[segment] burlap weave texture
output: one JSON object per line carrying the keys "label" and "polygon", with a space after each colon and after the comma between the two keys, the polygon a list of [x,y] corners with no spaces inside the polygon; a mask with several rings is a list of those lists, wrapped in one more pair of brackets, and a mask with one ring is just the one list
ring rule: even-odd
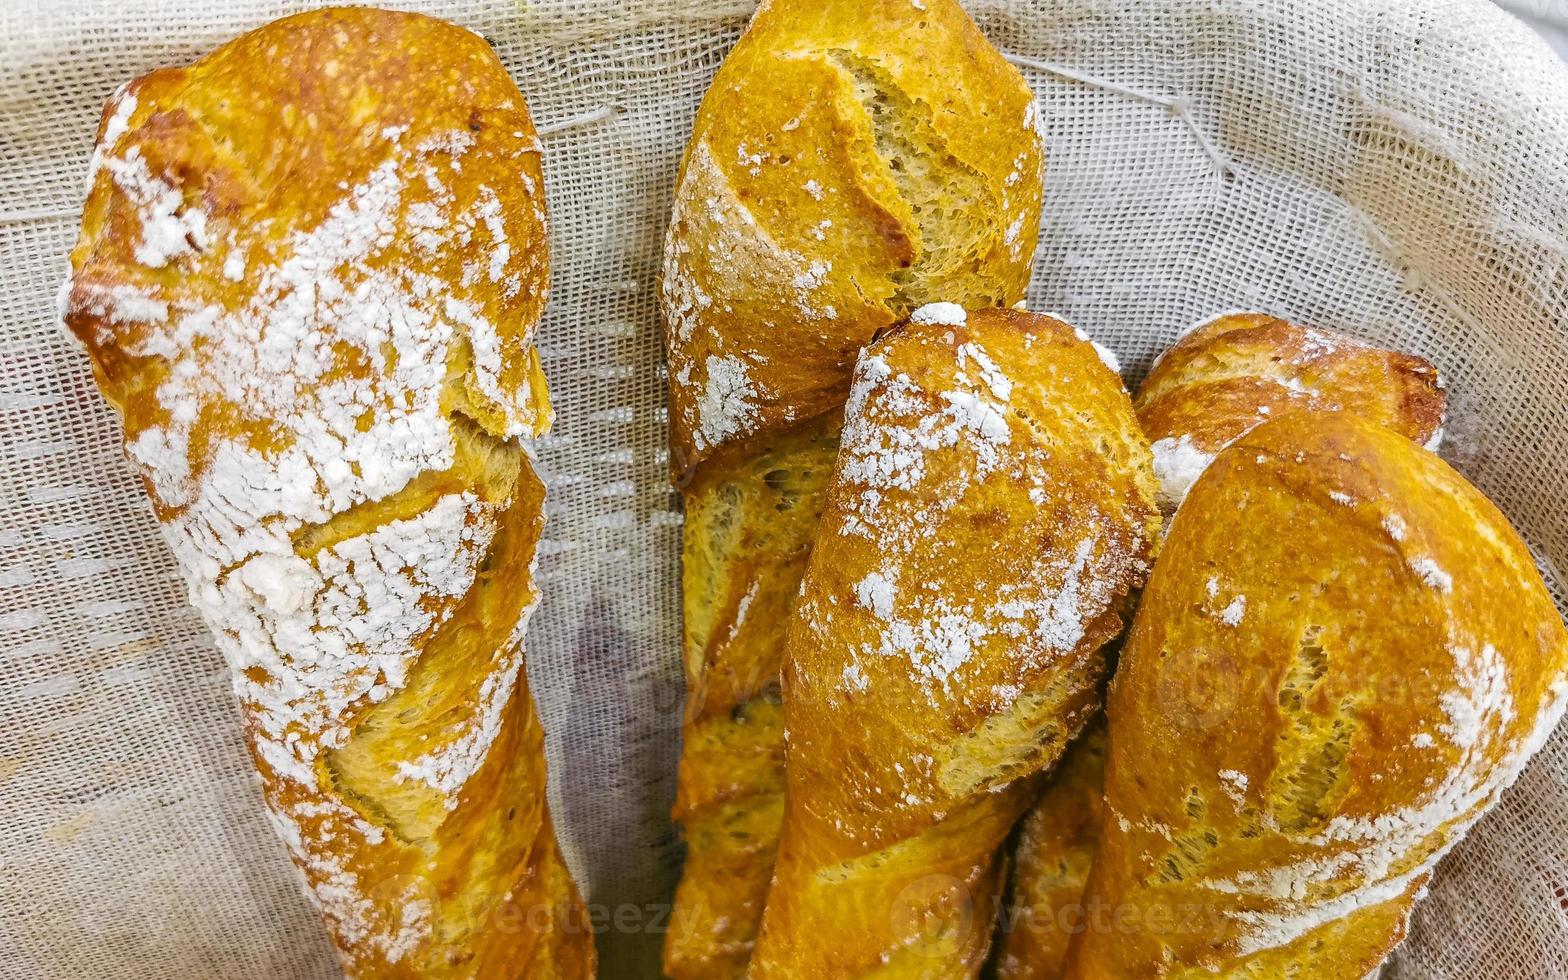
{"label": "burlap weave texture", "polygon": [[[1046,215],[1030,303],[1073,320],[1119,354],[1132,384],[1184,325],[1224,308],[1251,307],[1344,330],[1427,356],[1445,371],[1455,412],[1445,455],[1497,501],[1529,539],[1561,602],[1568,532],[1568,72],[1541,41],[1483,0],[971,0],[966,6],[1040,93],[1049,142]],[[120,82],[161,65],[186,62],[242,31],[311,4],[278,0],[0,0],[0,711],[0,975],[7,978],[330,977],[337,972],[323,934],[263,813],[221,661],[192,611],[82,357],[57,329],[55,307],[101,103]],[[552,496],[541,570],[546,595],[529,634],[530,674],[549,739],[553,806],[567,856],[607,929],[600,939],[605,976],[651,976],[680,853],[669,815],[679,734],[678,501],[667,484],[663,374],[654,290],[675,169],[700,96],[751,7],[726,0],[436,0],[405,4],[470,26],[493,41],[543,128],[555,251],[553,300],[541,337],[559,421],[539,452]],[[1568,734],[1559,734],[1498,809],[1444,865],[1392,977],[1568,978]]]}

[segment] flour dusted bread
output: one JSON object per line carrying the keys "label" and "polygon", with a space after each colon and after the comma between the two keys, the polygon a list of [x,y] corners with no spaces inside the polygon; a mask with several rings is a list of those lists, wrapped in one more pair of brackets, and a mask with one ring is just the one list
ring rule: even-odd
{"label": "flour dusted bread", "polygon": [[1373,971],[1403,935],[1409,913],[1436,863],[1511,782],[1554,727],[1568,698],[1568,636],[1525,546],[1495,507],[1447,465],[1399,433],[1341,413],[1298,412],[1255,428],[1221,452],[1175,516],[1111,686],[1104,831],[1090,881],[1088,904],[1118,910],[1118,927],[1091,927],[1074,940],[1067,977],[1266,977],[1361,978]]}
{"label": "flour dusted bread", "polygon": [[960,301],[972,306],[1009,305],[1022,296],[1038,232],[1043,154],[1034,96],[1019,74],[1000,57],[954,0],[765,0],[716,76],[701,106],[678,179],[662,285],[670,363],[674,467],[683,475],[723,445],[820,415],[842,404],[856,355],[876,330],[925,302]]}
{"label": "flour dusted bread", "polygon": [[929,299],[950,299],[972,306],[1009,305],[1024,296],[1039,220],[1043,153],[1030,90],[953,1],[776,0],[762,5],[704,98],[678,179],[661,291],[671,382],[672,461],[685,501],[683,564],[687,713],[676,809],[689,849],[665,946],[664,970],[677,979],[744,976],[772,871],[784,791],[777,673],[783,639],[838,448],[839,417],[856,354],[875,332]]}
{"label": "flour dusted bread", "polygon": [[1342,411],[1384,426],[1434,450],[1441,439],[1446,399],[1438,372],[1430,363],[1416,356],[1380,349],[1345,335],[1319,328],[1299,325],[1261,313],[1240,312],[1219,315],[1192,328],[1156,363],[1135,398],[1141,422],[1154,447],[1156,468],[1161,481],[1161,507],[1168,513],[1175,509],[1204,468],[1222,448],[1265,420],[1292,410]]}
{"label": "flour dusted bread", "polygon": [[88,348],[102,392],[124,417],[126,451],[141,473],[195,602],[228,660],[269,810],[324,917],[347,973],[360,977],[588,977],[592,972],[592,943],[546,812],[541,735],[523,673],[522,627],[538,593],[531,569],[542,522],[543,490],[521,441],[546,429],[551,411],[532,336],[546,299],[548,264],[538,142],[522,97],[480,37],[432,18],[345,8],[289,17],[235,40],[187,68],[156,71],[124,87],[106,108],[63,311],[68,325]]}
{"label": "flour dusted bread", "polygon": [[[1146,433],[1152,441],[1163,510],[1173,511],[1219,450],[1274,415],[1298,411],[1342,412],[1387,427],[1416,441],[1434,443],[1439,439],[1446,399],[1435,368],[1417,357],[1377,349],[1346,336],[1253,313],[1233,313],[1199,323],[1159,360],[1134,399]],[[1089,745],[1075,746],[1061,768],[1051,774],[1019,832],[1009,907],[997,969],[1002,980],[1060,977],[1068,938],[1081,926],[1088,869],[1101,829],[1098,800],[1103,781],[1103,752]]]}
{"label": "flour dusted bread", "polygon": [[788,639],[783,685],[788,790],[779,860],[752,969],[755,977],[974,976],[985,959],[1002,881],[999,848],[1034,791],[1034,774],[1052,764],[1098,706],[1106,642],[1122,630],[1122,604],[1142,579],[1159,522],[1148,450],[1120,381],[1070,327],[1048,317],[1012,310],[971,311],[944,304],[922,308],[863,354],[846,410],[842,449]]}

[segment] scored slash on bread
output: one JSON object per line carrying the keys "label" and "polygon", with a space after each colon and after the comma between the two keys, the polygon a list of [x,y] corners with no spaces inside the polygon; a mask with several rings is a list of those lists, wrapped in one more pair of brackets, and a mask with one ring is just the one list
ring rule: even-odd
{"label": "scored slash on bread", "polygon": [[1149,451],[1120,380],[1067,324],[1016,309],[970,311],[941,303],[887,333],[862,355],[845,411],[843,443],[787,643],[784,680],[787,795],[779,860],[750,974],[756,977],[842,977],[882,969],[890,975],[973,976],[985,960],[1001,884],[1001,844],[1034,791],[1034,774],[1051,765],[1096,709],[1107,665],[1102,647],[1121,631],[1125,601],[1142,581],[1160,527]]}
{"label": "scored slash on bread", "polygon": [[1091,926],[1073,940],[1066,977],[1362,977],[1371,974],[1403,936],[1412,906],[1439,860],[1512,782],[1555,725],[1568,701],[1568,636],[1526,547],[1496,507],[1441,460],[1394,431],[1346,413],[1297,412],[1257,427],[1223,450],[1189,495],[1162,546],[1110,691],[1105,821],[1085,903],[1118,912],[1117,928]]}
{"label": "scored slash on bread", "polygon": [[664,948],[664,971],[675,979],[745,976],[773,867],[783,794],[783,745],[777,674],[784,636],[837,452],[839,419],[856,355],[876,332],[929,301],[946,300],[973,306],[1009,305],[1023,297],[1038,231],[1044,156],[1033,93],[953,0],[774,0],[762,4],[705,96],[678,176],[660,291],[671,387],[671,462],[685,505],[682,582],[687,706],[675,813],[689,848]]}
{"label": "scored slash on bread", "polygon": [[586,977],[594,971],[592,941],[546,811],[542,737],[523,673],[522,628],[538,595],[532,566],[542,525],[543,488],[519,439],[547,429],[551,408],[532,337],[547,298],[548,256],[538,141],[523,98],[481,37],[430,17],[342,8],[288,17],[232,41],[187,68],[158,70],[126,86],[106,108],[62,315],[89,352],[101,391],[123,416],[126,452],[141,473],[192,596],[228,661],[270,814],[322,913],[347,973],[360,977]]}

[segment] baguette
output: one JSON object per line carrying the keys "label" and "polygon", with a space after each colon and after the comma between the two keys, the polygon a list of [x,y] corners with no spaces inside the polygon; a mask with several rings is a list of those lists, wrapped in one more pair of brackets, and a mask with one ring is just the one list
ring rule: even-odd
{"label": "baguette", "polygon": [[1221,449],[1267,419],[1292,410],[1343,411],[1388,428],[1434,450],[1442,439],[1445,397],[1438,372],[1429,362],[1411,355],[1380,349],[1340,333],[1291,323],[1262,313],[1223,313],[1192,328],[1154,365],[1135,398],[1141,422],[1154,447],[1156,469],[1161,481],[1161,508],[1168,514],[1176,509],[1188,489]]}
{"label": "baguette", "polygon": [[1400,434],[1344,413],[1297,412],[1257,427],[1221,452],[1175,516],[1110,689],[1104,827],[1089,886],[1089,927],[1073,940],[1066,977],[1300,977],[1358,979],[1373,972],[1404,935],[1411,908],[1438,861],[1497,799],[1547,737],[1568,702],[1568,635],[1523,542],[1489,501],[1447,465]]}
{"label": "baguette", "polygon": [[751,975],[755,977],[975,976],[986,957],[1002,880],[1001,845],[1035,790],[1034,774],[1051,765],[1098,707],[1106,665],[1102,646],[1122,630],[1122,604],[1141,581],[1159,525],[1150,455],[1120,380],[1073,329],[1051,318],[1013,310],[965,311],[945,303],[922,308],[863,354],[846,410],[842,448],[788,638],[783,678],[787,788],[781,848]]}
{"label": "baguette", "polygon": [[855,356],[876,332],[930,299],[952,298],[971,306],[1010,305],[1024,296],[1039,223],[1043,155],[1032,93],[953,0],[774,0],[763,3],[704,97],[678,178],[661,288],[671,388],[671,467],[686,504],[683,544],[683,651],[688,696],[676,807],[689,850],[665,944],[664,971],[676,979],[744,976],[772,873],[784,786],[778,675],[783,639],[836,455],[840,414]]}
{"label": "baguette", "polygon": [[[1196,326],[1159,360],[1134,399],[1144,431],[1153,442],[1156,471],[1161,477],[1161,509],[1172,512],[1217,451],[1270,417],[1298,409],[1347,412],[1434,447],[1441,438],[1446,398],[1436,368],[1420,358],[1375,348],[1340,333],[1300,326],[1259,313],[1219,315]],[[1052,774],[1019,834],[1010,909],[997,970],[1000,980],[1060,978],[1068,938],[1082,926],[1084,884],[1100,831],[1097,803],[1090,805],[1085,798],[1098,796],[1103,785],[1103,752],[1074,751],[1072,766]]]}
{"label": "baguette", "polygon": [[1071,935],[1081,926],[1084,893],[1100,833],[1105,743],[1105,720],[1101,714],[1067,750],[1060,763],[1049,774],[1039,796],[1017,830],[1007,915],[1002,925],[995,973],[999,980],[1053,980],[1061,975]]}
{"label": "baguette", "polygon": [[288,17],[232,41],[187,68],[158,70],[126,86],[106,108],[64,305],[65,322],[87,348],[101,392],[123,417],[126,452],[141,474],[191,595],[227,660],[269,812],[321,911],[346,973],[362,978],[591,977],[593,945],[547,813],[541,733],[523,672],[522,628],[539,593],[533,573],[544,495],[524,441],[548,428],[552,411],[532,337],[546,301],[549,268],[538,143],[525,103],[492,51],[476,34],[428,17],[340,8]]}

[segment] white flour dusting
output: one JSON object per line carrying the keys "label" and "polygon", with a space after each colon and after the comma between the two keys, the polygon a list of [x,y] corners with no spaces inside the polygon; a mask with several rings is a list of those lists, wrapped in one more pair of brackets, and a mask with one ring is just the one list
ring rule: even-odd
{"label": "white flour dusting", "polygon": [[1246,802],[1246,793],[1249,786],[1249,779],[1246,774],[1236,770],[1225,769],[1218,772],[1222,789],[1238,807],[1244,806]]}
{"label": "white flour dusting", "polygon": [[895,595],[893,583],[882,573],[872,572],[856,585],[856,594],[861,604],[879,619],[888,620],[892,614]]}
{"label": "white flour dusting", "polygon": [[[863,652],[900,659],[936,693],[950,690],[955,678],[983,651],[1001,642],[1043,662],[1075,649],[1083,640],[1087,623],[1107,607],[1125,559],[1098,543],[1095,520],[1075,540],[1061,542],[1059,548],[1031,559],[1035,567],[976,595],[945,595],[938,582],[901,582],[905,557],[994,473],[1006,472],[1009,479],[1033,483],[1029,499],[1043,506],[1049,497],[1049,463],[1030,428],[1013,416],[1019,381],[1007,375],[981,343],[972,339],[954,346],[951,382],[922,373],[923,383],[892,366],[884,350],[864,355],[857,366],[847,404],[838,480],[846,493],[840,533],[870,538],[887,561],[853,585],[857,604],[877,620],[877,639]],[[924,327],[953,326],[961,310],[925,308]],[[895,609],[893,599],[908,590],[913,597],[902,611]],[[820,625],[825,607],[812,607],[805,619]],[[928,464],[939,455],[945,462],[935,478]]]}
{"label": "white flour dusting", "polygon": [[1113,352],[1096,341],[1084,331],[1075,327],[1074,332],[1077,339],[1091,345],[1099,358],[1114,374],[1121,375],[1121,366],[1119,360]]}
{"label": "white flour dusting", "polygon": [[710,355],[706,362],[706,380],[698,409],[699,426],[693,434],[699,448],[717,445],[731,436],[747,431],[757,415],[758,392],[751,379],[749,365],[739,357]]}
{"label": "white flour dusting", "polygon": [[1222,612],[1220,617],[1222,622],[1227,626],[1236,627],[1241,623],[1246,607],[1246,597],[1237,595],[1232,601]]}
{"label": "white flour dusting", "polygon": [[1216,457],[1197,448],[1187,433],[1175,438],[1163,438],[1152,444],[1155,474],[1159,482],[1158,501],[1161,508],[1168,513],[1178,508],[1192,486]]}
{"label": "white flour dusting", "polygon": [[910,318],[911,322],[922,325],[939,324],[960,327],[967,324],[967,314],[961,305],[948,302],[937,302],[920,307],[911,313]]}
{"label": "white flour dusting", "polygon": [[1446,571],[1432,558],[1428,556],[1411,557],[1408,562],[1411,569],[1429,586],[1440,591],[1447,592],[1452,590],[1453,580],[1451,574]]}
{"label": "white flour dusting", "polygon": [[[1404,894],[1442,859],[1472,824],[1516,778],[1555,727],[1568,703],[1568,684],[1556,682],[1531,725],[1519,729],[1506,665],[1494,647],[1483,645],[1479,653],[1458,645],[1449,648],[1455,662],[1450,690],[1438,700],[1449,721],[1443,731],[1462,754],[1447,774],[1410,803],[1373,816],[1338,816],[1320,833],[1293,837],[1295,843],[1319,854],[1287,865],[1243,873],[1228,879],[1203,879],[1198,884],[1219,893],[1253,896],[1268,903],[1265,908],[1226,910],[1225,914],[1248,927],[1238,943],[1242,955],[1284,946],[1331,921]],[[1444,843],[1411,867],[1407,858],[1416,848],[1424,848],[1440,830]],[[1315,885],[1334,880],[1339,890],[1327,897],[1313,898]],[[1417,731],[1410,744],[1421,749],[1435,744],[1430,734]]]}
{"label": "white flour dusting", "polygon": [[1010,400],[1014,385],[1010,378],[1003,372],[981,346],[975,343],[964,343],[957,348],[958,364],[963,369],[971,360],[975,363],[983,380],[993,396],[1000,402],[1006,402]]}
{"label": "white flour dusting", "polygon": [[1394,541],[1402,542],[1405,538],[1408,531],[1408,527],[1404,519],[1396,514],[1389,514],[1382,520],[1382,526]]}
{"label": "white flour dusting", "polygon": [[129,84],[122,84],[111,99],[114,109],[97,144],[89,171],[88,184],[89,188],[105,156],[116,148],[120,139],[128,130],[130,120],[137,106],[137,98],[128,92]]}
{"label": "white flour dusting", "polygon": [[[542,276],[541,256],[513,254],[498,195],[481,187],[475,206],[459,209],[446,182],[475,138],[458,130],[410,148],[392,131],[388,159],[345,193],[316,227],[290,231],[271,251],[240,242],[241,228],[219,241],[209,231],[209,218],[162,175],[154,174],[138,148],[114,153],[136,106],[124,95],[110,119],[97,163],[141,222],[135,261],[154,269],[212,258],[227,281],[248,283],[247,297],[231,307],[84,283],[70,295],[71,313],[101,316],[99,340],[169,363],[155,394],[166,416],[128,441],[127,452],[150,479],[152,495],[172,512],[163,529],[227,661],[256,755],[281,784],[268,803],[279,833],[315,883],[313,897],[349,943],[363,937],[395,962],[428,932],[428,908],[411,899],[398,923],[372,924],[374,906],[332,850],[356,839],[374,846],[384,832],[320,785],[321,754],[346,744],[354,712],[389,699],[405,685],[425,637],[447,620],[472,585],[497,528],[496,508],[469,491],[443,495],[425,510],[311,552],[295,552],[295,533],[396,493],[421,473],[448,469],[455,457],[445,398],[449,357],[467,341],[480,395],[513,435],[533,430],[548,414],[527,385],[510,392],[500,381],[501,364],[524,349],[504,350],[498,329],[461,290],[398,254],[403,241],[449,249],[460,241],[481,256],[477,269],[515,294],[524,272]],[[402,769],[455,806],[458,791],[485,759],[521,670],[520,632],[496,657],[469,718],[455,720],[448,739]],[[196,442],[216,405],[270,431],[255,445],[245,437]],[[102,336],[116,324],[136,325],[139,332]]]}
{"label": "white flour dusting", "polygon": [[[207,217],[199,208],[187,206],[180,191],[162,179],[153,176],[139,147],[133,147],[122,157],[106,157],[103,163],[126,196],[136,204],[142,223],[142,242],[135,252],[136,260],[150,268],[162,268],[172,259],[204,249],[211,243],[206,231]],[[134,100],[126,100],[126,104],[134,108]]]}
{"label": "white flour dusting", "polygon": [[852,662],[843,669],[842,678],[846,690],[857,692],[865,692],[869,686],[869,679],[858,663]]}

